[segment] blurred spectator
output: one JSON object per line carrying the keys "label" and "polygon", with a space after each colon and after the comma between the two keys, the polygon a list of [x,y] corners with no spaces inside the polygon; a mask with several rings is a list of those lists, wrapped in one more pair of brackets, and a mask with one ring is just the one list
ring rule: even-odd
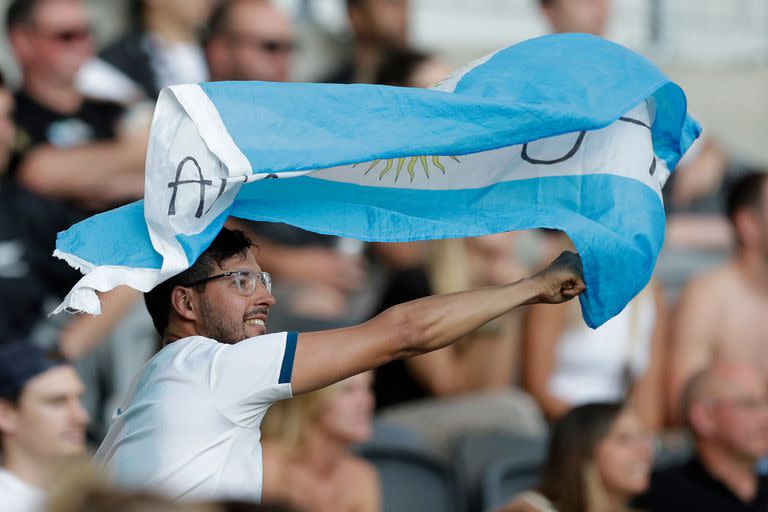
{"label": "blurred spectator", "polygon": [[212,80],[251,80],[281,82],[289,80],[295,43],[294,25],[268,0],[224,0],[216,9],[212,17],[205,49]]}
{"label": "blurred spectator", "polygon": [[618,403],[592,403],[573,408],[553,425],[547,457],[539,483],[535,490],[522,493],[511,503],[503,508],[503,512],[617,512],[629,510],[628,505],[631,498],[645,491],[648,486],[652,457],[652,444],[651,439],[641,420],[633,411]]}
{"label": "blurred spectator", "polygon": [[[515,312],[490,322],[450,347],[409,359],[392,361],[376,370],[375,390],[382,418],[419,432],[438,455],[450,457],[456,436],[470,430],[494,430],[514,432],[524,435],[539,435],[545,430],[545,424],[534,402],[516,387],[518,379],[521,313]],[[517,243],[528,234],[503,233],[484,237],[433,241],[429,243],[428,281],[424,284],[423,295],[449,293],[516,281],[527,275],[529,268],[519,260]],[[415,298],[388,294],[393,303]],[[400,290],[416,291],[413,284]]]}
{"label": "blurred spectator", "polygon": [[371,392],[372,372],[365,372],[323,389],[276,403],[269,410],[262,425],[264,470],[263,495],[266,500],[284,500],[312,511],[375,511],[380,509],[379,483],[375,470],[368,463],[349,452],[349,448],[366,440],[372,435],[373,396]]}
{"label": "blurred spectator", "polygon": [[653,474],[649,491],[639,499],[637,505],[657,512],[688,510],[746,511],[763,511],[768,509],[768,477],[758,476],[756,467],[759,459],[768,455],[768,395],[764,374],[746,362],[717,362],[693,376],[687,383],[683,399],[684,416],[694,438],[696,455],[688,462],[661,470]]}
{"label": "blurred spectator", "polygon": [[716,359],[751,362],[764,373],[768,370],[768,351],[764,342],[768,337],[768,326],[765,322],[765,313],[768,309],[768,173],[754,173],[743,176],[731,188],[727,202],[727,211],[736,239],[736,250],[731,260],[719,268],[693,279],[686,288],[680,301],[674,324],[672,354],[669,373],[668,402],[671,416],[678,417],[680,397],[684,384],[696,373]]}
{"label": "blurred spectator", "polygon": [[127,104],[142,99],[155,100],[163,87],[183,83],[202,82],[208,80],[208,73],[203,52],[199,44],[202,32],[208,21],[214,0],[129,0],[132,17],[132,26],[126,35],[103,50],[98,58],[90,60],[83,68],[78,77],[78,84],[86,94]]}
{"label": "blurred spectator", "polygon": [[349,24],[354,38],[351,56],[334,72],[323,81],[333,83],[374,83],[379,68],[386,53],[393,49],[404,49],[407,45],[409,22],[409,0],[346,0]]}
{"label": "blurred spectator", "polygon": [[17,208],[18,197],[25,194],[8,176],[8,169],[15,137],[15,126],[12,118],[14,102],[13,97],[0,76],[0,340],[22,339],[27,337],[37,323],[42,313],[40,309],[44,285],[39,274],[30,263],[28,232],[28,222],[18,222],[22,217]]}
{"label": "blurred spectator", "polygon": [[539,0],[539,4],[553,32],[560,33],[580,32],[603,36],[610,13],[612,0]]}
{"label": "blurred spectator", "polygon": [[529,308],[526,319],[524,341],[524,387],[533,395],[548,418],[554,420],[575,405],[591,402],[629,399],[637,413],[648,427],[655,429],[661,426],[664,411],[662,391],[666,310],[663,294],[658,286],[652,282],[618,315],[595,330],[585,326],[578,303],[544,308],[534,305]]}
{"label": "blurred spectator", "polygon": [[0,446],[4,463],[0,471],[0,501],[4,510],[23,512],[37,510],[45,500],[45,496],[62,464],[73,457],[85,455],[85,429],[88,417],[80,402],[83,386],[73,367],[62,360],[50,357],[40,349],[28,343],[18,342],[0,346]]}
{"label": "blurred spectator", "polygon": [[[86,209],[98,209],[143,196],[143,171],[146,148],[146,129],[134,133],[120,133],[118,124],[124,111],[119,105],[86,99],[75,87],[75,75],[92,54],[92,41],[85,7],[80,0],[15,0],[8,8],[6,21],[10,43],[22,71],[22,87],[16,95],[15,118],[21,143],[18,168],[13,170],[22,185],[43,196],[54,199],[75,201]],[[48,220],[58,220],[51,211]],[[93,162],[104,162],[103,167]],[[55,239],[56,228],[50,240]]]}
{"label": "blurred spectator", "polygon": [[75,74],[91,53],[92,46],[85,6],[78,0],[17,0],[9,6],[6,20],[10,42],[22,71],[22,88],[16,95],[14,112],[19,141],[10,176],[30,193],[17,198],[20,217],[28,222],[31,254],[28,259],[40,272],[52,295],[62,297],[81,275],[66,264],[51,259],[57,232],[82,219],[94,209],[141,196],[143,191],[143,164],[146,141],[145,134],[118,138],[117,126],[123,111],[118,105],[87,100],[74,87]]}

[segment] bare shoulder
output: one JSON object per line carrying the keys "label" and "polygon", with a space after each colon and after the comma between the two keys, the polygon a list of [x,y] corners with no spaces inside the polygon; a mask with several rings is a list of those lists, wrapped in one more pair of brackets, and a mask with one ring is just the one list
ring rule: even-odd
{"label": "bare shoulder", "polygon": [[735,289],[740,282],[737,270],[733,264],[727,263],[714,269],[691,278],[685,286],[684,295],[689,296],[694,295],[699,297],[703,300],[712,301],[718,301],[719,298]]}
{"label": "bare shoulder", "polygon": [[[346,491],[339,505],[339,511],[343,508],[360,512],[378,512],[381,508],[381,492],[378,474],[372,464],[354,455],[349,455],[342,460],[337,471],[337,481],[343,482],[343,487]],[[348,503],[349,507],[341,507],[342,502]]]}
{"label": "bare shoulder", "polygon": [[339,468],[339,473],[343,475],[346,480],[361,485],[369,486],[369,485],[378,487],[378,474],[372,464],[360,457],[351,454],[344,457],[340,463]]}

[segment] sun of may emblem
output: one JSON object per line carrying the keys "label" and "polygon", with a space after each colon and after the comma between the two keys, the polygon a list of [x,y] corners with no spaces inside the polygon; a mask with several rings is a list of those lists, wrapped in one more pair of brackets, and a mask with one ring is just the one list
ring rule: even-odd
{"label": "sun of may emblem", "polygon": [[[363,175],[367,175],[372,171],[381,165],[383,166],[379,173],[379,180],[381,180],[394,169],[394,180],[396,183],[404,168],[410,176],[410,182],[414,180],[417,170],[416,171],[417,163],[424,173],[427,179],[430,179],[430,168],[439,169],[443,175],[447,171],[440,159],[447,157],[435,156],[412,156],[393,159],[378,159],[371,162]],[[455,156],[448,157],[458,163],[462,162]],[[354,164],[352,168],[356,167],[362,164]]]}

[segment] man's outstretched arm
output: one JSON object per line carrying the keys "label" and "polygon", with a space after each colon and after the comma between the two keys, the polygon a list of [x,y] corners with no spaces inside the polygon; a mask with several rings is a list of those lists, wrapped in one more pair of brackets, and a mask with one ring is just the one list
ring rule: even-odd
{"label": "man's outstretched arm", "polygon": [[510,284],[450,294],[432,296],[394,306],[367,322],[348,328],[301,334],[297,345],[291,382],[294,394],[312,391],[396,359],[418,355],[444,347],[493,319],[503,315],[520,306],[535,303],[561,303],[579,295],[584,289],[580,257],[571,252],[564,252],[551,265],[532,277]]}

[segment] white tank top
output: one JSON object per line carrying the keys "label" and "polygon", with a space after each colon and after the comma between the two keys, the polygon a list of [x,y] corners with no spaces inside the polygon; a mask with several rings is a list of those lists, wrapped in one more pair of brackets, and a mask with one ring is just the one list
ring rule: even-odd
{"label": "white tank top", "polygon": [[572,405],[578,405],[589,402],[621,400],[626,393],[624,371],[628,362],[632,377],[637,378],[646,372],[650,359],[651,339],[655,322],[655,305],[652,290],[648,288],[639,294],[619,315],[611,319],[598,329],[592,330],[582,322],[574,323],[567,327],[555,348],[555,367],[549,383],[549,389],[555,396]]}

